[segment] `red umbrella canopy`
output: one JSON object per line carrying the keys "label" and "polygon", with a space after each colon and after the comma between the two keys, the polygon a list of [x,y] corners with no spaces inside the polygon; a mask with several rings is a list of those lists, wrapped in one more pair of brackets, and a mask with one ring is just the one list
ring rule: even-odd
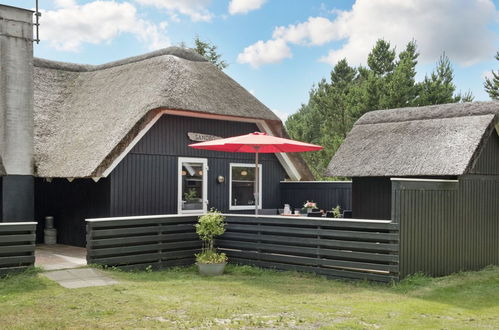
{"label": "red umbrella canopy", "polygon": [[315,151],[323,149],[323,147],[316,145],[278,137],[270,136],[265,133],[257,132],[249,134],[227,138],[191,144],[188,146],[198,149],[203,149],[217,151],[255,153],[270,153],[293,152]]}

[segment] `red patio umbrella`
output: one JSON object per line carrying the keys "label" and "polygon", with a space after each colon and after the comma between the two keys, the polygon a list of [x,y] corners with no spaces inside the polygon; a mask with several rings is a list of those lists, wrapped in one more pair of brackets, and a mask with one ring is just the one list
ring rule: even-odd
{"label": "red patio umbrella", "polygon": [[227,138],[191,144],[188,146],[198,149],[229,152],[236,152],[255,153],[255,190],[254,194],[255,200],[255,214],[258,214],[259,191],[258,182],[258,166],[259,162],[258,157],[259,153],[271,153],[294,152],[315,151],[323,149],[323,147],[316,145],[288,139],[268,135],[265,133],[255,132],[249,134]]}

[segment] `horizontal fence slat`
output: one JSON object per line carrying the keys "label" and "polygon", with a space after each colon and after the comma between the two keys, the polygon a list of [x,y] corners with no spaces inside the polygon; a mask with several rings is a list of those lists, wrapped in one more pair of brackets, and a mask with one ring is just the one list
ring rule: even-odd
{"label": "horizontal fence slat", "polygon": [[[329,246],[325,243],[329,242],[327,238],[311,238],[293,237],[293,241],[290,241],[289,236],[272,235],[264,234],[259,234],[256,232],[251,233],[247,233],[235,232],[231,231],[224,234],[223,239],[228,240],[242,240],[255,241],[274,242],[278,242],[287,243],[294,246],[299,245],[320,245],[324,243],[324,246]],[[382,237],[378,240],[385,241],[385,236],[380,236]],[[353,239],[357,239],[353,236],[348,236],[348,238]],[[370,238],[370,240],[374,240],[374,238]],[[344,238],[347,238],[346,234]]]}
{"label": "horizontal fence slat", "polygon": [[124,219],[118,220],[87,221],[87,226],[91,228],[103,228],[124,227],[128,227],[140,225],[148,225],[159,224],[170,225],[186,223],[192,223],[194,224],[197,220],[197,216],[191,216],[187,217],[176,217],[152,218],[143,218],[131,217],[132,219],[128,220]]}
{"label": "horizontal fence slat", "polygon": [[87,252],[87,257],[101,257],[121,255],[125,255],[135,253],[150,251],[160,251],[160,243],[156,243],[154,244],[141,245],[129,246],[125,246],[110,248],[92,249]]}
{"label": "horizontal fence slat", "polygon": [[323,238],[354,238],[360,240],[371,239],[376,239],[388,241],[398,241],[398,235],[394,233],[359,232],[356,236],[355,232],[335,230],[331,230],[319,228],[316,229],[312,228],[295,228],[276,226],[260,226],[248,225],[230,224],[226,226],[228,231],[257,232],[273,234],[278,234],[295,235],[304,237],[309,236],[319,236]]}
{"label": "horizontal fence slat", "polygon": [[177,250],[181,249],[182,250],[188,248],[201,248],[201,241],[197,240],[195,241],[176,242],[170,243],[162,243],[161,245],[161,249],[164,250]]}
{"label": "horizontal fence slat", "polygon": [[247,259],[252,259],[292,264],[312,266],[326,266],[353,269],[360,269],[372,271],[398,272],[398,267],[397,265],[356,262],[340,260],[331,260],[322,258],[300,257],[296,257],[264,253],[227,250],[223,252],[227,253],[229,257],[233,257]]}
{"label": "horizontal fence slat", "polygon": [[0,235],[0,243],[13,243],[20,242],[18,243],[30,242],[34,243],[36,238],[36,236],[33,232],[33,234],[25,234],[5,235]]}
{"label": "horizontal fence slat", "polygon": [[365,220],[361,221],[357,221],[349,219],[335,220],[334,219],[326,220],[315,218],[301,218],[281,216],[275,217],[260,217],[254,218],[246,216],[241,216],[227,215],[225,221],[229,224],[233,223],[256,224],[274,224],[294,226],[320,226],[327,227],[350,228],[370,229],[391,230],[398,230],[399,224],[381,220],[377,221],[369,221]]}
{"label": "horizontal fence slat", "polygon": [[11,266],[20,265],[33,264],[35,260],[35,256],[33,255],[28,255],[26,256],[16,256],[0,257],[0,267],[3,266]]}
{"label": "horizontal fence slat", "polygon": [[116,238],[99,239],[89,240],[87,238],[87,247],[91,247],[95,248],[102,247],[123,246],[132,245],[139,245],[149,243],[161,242],[161,235],[150,235],[148,236],[122,237]]}
{"label": "horizontal fence slat", "polygon": [[0,258],[3,254],[10,253],[8,254],[16,253],[16,254],[29,252],[34,253],[35,249],[35,244],[27,244],[25,245],[12,245],[0,246]]}
{"label": "horizontal fence slat", "polygon": [[397,277],[389,275],[376,274],[364,272],[358,272],[341,270],[329,269],[320,268],[316,267],[293,265],[279,263],[254,260],[237,258],[232,258],[233,263],[251,265],[267,268],[272,268],[281,270],[306,272],[335,277],[339,277],[343,278],[372,280],[372,281],[389,282],[397,280]]}
{"label": "horizontal fence slat", "polygon": [[15,224],[3,223],[0,227],[0,235],[5,234],[3,233],[18,232],[25,232],[30,233],[35,231],[36,229],[36,225],[34,224]]}
{"label": "horizontal fence slat", "polygon": [[161,260],[161,255],[158,251],[157,253],[138,254],[122,256],[109,257],[103,258],[93,258],[91,259],[93,263],[109,265],[129,264],[136,263],[155,262]]}
{"label": "horizontal fence slat", "polygon": [[96,230],[92,232],[92,239],[98,238],[105,237],[113,237],[130,236],[139,234],[143,234],[158,233],[158,226],[147,226],[145,227],[119,228],[107,229]]}
{"label": "horizontal fence slat", "polygon": [[[336,240],[321,240],[311,239],[312,242],[316,242],[322,247],[318,249],[333,248],[355,250],[383,252],[394,252],[398,250],[398,244],[388,244],[365,242],[342,241]],[[245,247],[251,247],[258,249],[273,250],[283,252],[294,252],[298,253],[308,251],[317,250],[317,248],[313,248],[297,245],[299,244],[293,244],[293,240],[288,239],[287,243],[290,245],[279,244],[259,243],[236,241],[223,238],[217,239],[217,244],[221,247],[234,247],[234,244],[239,244]]]}
{"label": "horizontal fence slat", "polygon": [[162,252],[161,256],[164,261],[166,261],[176,259],[189,258],[193,258],[195,254],[199,253],[201,249],[191,249],[189,250],[181,250],[166,252]]}

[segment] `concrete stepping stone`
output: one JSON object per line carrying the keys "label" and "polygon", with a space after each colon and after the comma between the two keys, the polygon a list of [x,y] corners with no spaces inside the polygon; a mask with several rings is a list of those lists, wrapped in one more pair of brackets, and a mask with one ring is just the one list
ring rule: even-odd
{"label": "concrete stepping stone", "polygon": [[76,269],[69,269],[46,272],[41,274],[41,275],[50,279],[56,282],[62,286],[69,289],[81,288],[88,287],[99,286],[103,286],[117,284],[118,282],[103,272],[99,270],[91,268],[80,268]]}

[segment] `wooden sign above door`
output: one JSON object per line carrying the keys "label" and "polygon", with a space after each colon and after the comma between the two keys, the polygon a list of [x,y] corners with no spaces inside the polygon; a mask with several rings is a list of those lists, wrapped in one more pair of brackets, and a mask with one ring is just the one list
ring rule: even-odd
{"label": "wooden sign above door", "polygon": [[213,140],[220,139],[222,138],[217,136],[206,134],[200,133],[188,132],[187,134],[189,139],[192,141],[199,142],[211,141]]}

